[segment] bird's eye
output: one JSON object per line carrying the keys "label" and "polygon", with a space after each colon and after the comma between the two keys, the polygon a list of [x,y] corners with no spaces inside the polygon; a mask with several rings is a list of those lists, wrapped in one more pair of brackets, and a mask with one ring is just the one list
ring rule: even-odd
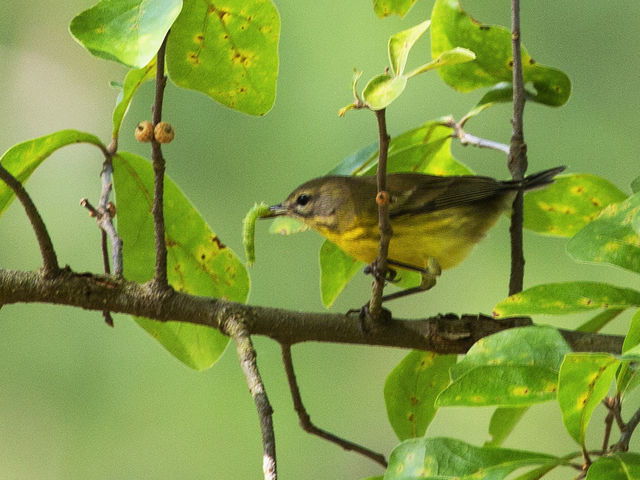
{"label": "bird's eye", "polygon": [[307,194],[302,194],[298,196],[296,200],[296,203],[301,206],[305,206],[310,200],[311,199],[311,195]]}

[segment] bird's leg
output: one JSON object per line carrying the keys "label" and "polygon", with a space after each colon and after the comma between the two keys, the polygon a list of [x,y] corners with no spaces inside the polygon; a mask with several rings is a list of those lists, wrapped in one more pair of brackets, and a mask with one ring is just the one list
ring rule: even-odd
{"label": "bird's leg", "polygon": [[[434,258],[429,258],[425,269],[390,259],[387,260],[388,264],[397,267],[418,272],[422,275],[422,280],[419,286],[389,294],[382,297],[382,302],[388,301],[429,290],[436,284],[436,279],[441,273],[441,268],[438,261]],[[366,320],[371,320],[368,302],[358,309],[350,309],[347,313],[348,316],[358,312],[359,326],[361,331],[364,335],[368,330],[366,324]],[[367,274],[377,275],[375,262],[365,267],[364,272]],[[386,280],[393,282],[396,278],[397,273],[396,270],[389,268],[387,272]],[[389,321],[391,318],[391,313],[383,307],[382,312],[382,317],[383,321]]]}
{"label": "bird's leg", "polygon": [[[366,275],[370,274],[379,279],[379,272],[377,269],[377,263],[373,262],[365,267],[363,271]],[[397,271],[388,267],[385,277],[385,281],[393,282],[397,281]]]}
{"label": "bird's leg", "polygon": [[436,283],[437,278],[441,273],[441,268],[438,262],[435,258],[429,258],[428,260],[427,267],[423,269],[389,259],[388,263],[395,266],[410,270],[418,271],[422,276],[422,280],[419,286],[396,292],[382,297],[382,301],[385,302],[431,289]]}

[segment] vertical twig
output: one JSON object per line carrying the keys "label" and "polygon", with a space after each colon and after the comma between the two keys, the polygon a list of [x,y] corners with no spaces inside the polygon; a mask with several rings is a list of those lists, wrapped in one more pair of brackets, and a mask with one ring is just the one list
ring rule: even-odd
{"label": "vertical twig", "polygon": [[[164,289],[168,288],[167,271],[167,252],[165,240],[165,225],[163,207],[165,160],[163,156],[160,143],[154,138],[151,143],[152,149],[152,160],[154,172],[154,197],[152,211],[154,222],[155,241],[156,257],[154,279],[155,286]],[[161,122],[164,90],[166,83],[166,77],[164,73],[166,43],[169,34],[168,32],[157,54],[155,96],[152,122],[154,127]]]}
{"label": "vertical twig", "polygon": [[[520,36],[520,5],[519,0],[511,0],[512,41],[513,94],[513,106],[512,133],[508,163],[508,167],[514,180],[522,180],[527,169],[526,145],[524,141],[523,126],[523,115],[525,103],[525,95],[522,68]],[[511,243],[511,270],[509,288],[509,295],[522,291],[524,274],[523,233],[523,192],[518,192],[513,203],[513,210],[510,229]]]}
{"label": "vertical twig", "polygon": [[281,344],[283,362],[285,369],[295,411],[297,412],[301,428],[308,433],[318,436],[341,447],[345,450],[359,453],[378,463],[386,469],[387,463],[384,455],[373,451],[360,445],[342,438],[327,431],[317,427],[312,423],[309,415],[304,406],[298,385],[293,365],[290,345],[286,344]]}
{"label": "vertical twig", "polygon": [[20,182],[7,170],[0,163],[0,177],[14,193],[21,203],[32,226],[39,246],[43,262],[43,276],[53,276],[59,269],[57,258],[52,242],[42,218],[29,195]]}
{"label": "vertical twig", "polygon": [[259,418],[262,435],[263,451],[263,471],[265,480],[277,480],[277,473],[275,439],[272,418],[273,410],[269,402],[263,382],[257,366],[257,355],[246,327],[240,322],[229,318],[227,332],[235,342],[240,364],[247,381],[250,392],[254,400]]}
{"label": "vertical twig", "polygon": [[387,260],[389,244],[392,234],[392,229],[390,224],[388,208],[389,200],[389,195],[386,190],[387,176],[386,172],[388,152],[390,138],[387,130],[385,109],[375,111],[378,126],[379,138],[379,156],[377,170],[377,192],[376,201],[378,205],[378,218],[380,234],[380,239],[378,255],[373,268],[374,280],[372,288],[372,294],[369,306],[370,315],[374,319],[379,319],[382,312],[382,298],[385,282],[387,270]]}
{"label": "vertical twig", "polygon": [[[122,247],[122,240],[119,236],[113,224],[113,217],[115,213],[115,209],[109,200],[112,191],[113,157],[117,151],[117,141],[115,138],[105,152],[105,159],[101,173],[102,185],[98,208],[99,215],[97,219],[99,227],[102,231],[103,235],[107,235],[111,239],[113,271],[115,276],[122,276],[123,272]],[[103,240],[103,255],[105,266],[105,273],[109,273],[108,260],[108,252],[106,248],[106,241]]]}

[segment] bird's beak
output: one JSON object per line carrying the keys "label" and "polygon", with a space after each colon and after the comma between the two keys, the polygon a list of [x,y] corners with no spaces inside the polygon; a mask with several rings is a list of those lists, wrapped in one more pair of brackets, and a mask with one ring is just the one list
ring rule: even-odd
{"label": "bird's beak", "polygon": [[279,216],[286,215],[287,213],[287,209],[281,204],[276,204],[278,205],[273,205],[269,207],[270,213],[271,211],[271,216]]}

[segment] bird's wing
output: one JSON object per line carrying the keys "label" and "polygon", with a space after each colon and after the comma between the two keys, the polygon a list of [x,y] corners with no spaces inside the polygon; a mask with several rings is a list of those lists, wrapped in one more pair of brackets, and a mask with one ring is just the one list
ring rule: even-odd
{"label": "bird's wing", "polygon": [[410,174],[406,175],[392,175],[388,177],[389,188],[392,200],[390,206],[390,217],[396,217],[408,214],[420,214],[475,203],[493,197],[498,193],[513,189],[503,183],[488,177],[471,176],[443,177],[423,175],[417,176]]}

